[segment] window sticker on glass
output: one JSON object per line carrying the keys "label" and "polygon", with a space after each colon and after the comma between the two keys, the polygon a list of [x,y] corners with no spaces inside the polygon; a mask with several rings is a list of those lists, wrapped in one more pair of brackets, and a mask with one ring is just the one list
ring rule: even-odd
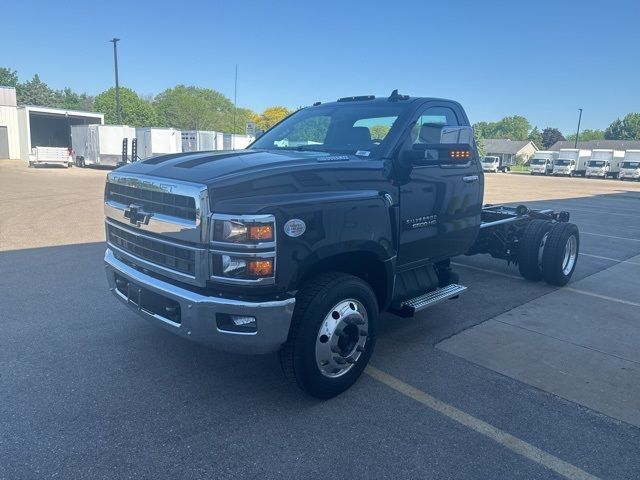
{"label": "window sticker on glass", "polygon": [[370,155],[370,151],[361,150],[357,150],[359,151],[356,151],[355,155],[358,156],[368,157]]}

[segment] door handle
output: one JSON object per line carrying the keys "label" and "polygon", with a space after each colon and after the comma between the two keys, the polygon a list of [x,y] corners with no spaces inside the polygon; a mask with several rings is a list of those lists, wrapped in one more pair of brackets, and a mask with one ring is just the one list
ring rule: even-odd
{"label": "door handle", "polygon": [[471,175],[467,176],[465,176],[461,179],[466,183],[470,183],[477,182],[479,179],[478,175]]}

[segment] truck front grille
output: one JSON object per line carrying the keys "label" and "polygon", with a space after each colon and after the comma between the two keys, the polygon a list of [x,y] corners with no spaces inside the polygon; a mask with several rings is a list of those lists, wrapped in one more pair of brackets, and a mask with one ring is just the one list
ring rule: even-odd
{"label": "truck front grille", "polygon": [[116,183],[107,183],[105,195],[108,202],[110,200],[125,205],[129,205],[134,204],[143,207],[143,210],[149,213],[156,213],[183,219],[195,221],[198,213],[195,200],[193,197],[164,192],[133,187]]}
{"label": "truck front grille", "polygon": [[195,250],[159,241],[147,236],[137,235],[111,224],[107,224],[107,239],[109,243],[125,252],[157,265],[188,275],[195,276],[196,272],[196,254]]}

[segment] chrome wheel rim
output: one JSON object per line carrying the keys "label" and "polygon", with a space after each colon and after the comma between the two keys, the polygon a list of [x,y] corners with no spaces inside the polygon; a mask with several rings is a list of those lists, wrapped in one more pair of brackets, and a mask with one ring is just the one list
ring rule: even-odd
{"label": "chrome wheel rim", "polygon": [[570,274],[574,267],[577,255],[577,240],[575,236],[571,235],[567,240],[565,245],[565,249],[562,267],[563,274],[566,276]]}
{"label": "chrome wheel rim", "polygon": [[353,299],[345,299],[336,304],[327,314],[319,329],[316,341],[316,362],[321,374],[332,379],[342,376],[352,369],[364,351],[368,336],[368,317],[365,307],[360,301]]}

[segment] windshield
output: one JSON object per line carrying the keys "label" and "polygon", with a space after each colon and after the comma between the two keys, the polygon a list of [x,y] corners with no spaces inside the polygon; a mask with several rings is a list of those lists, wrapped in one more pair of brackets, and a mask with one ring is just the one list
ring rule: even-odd
{"label": "windshield", "polygon": [[572,160],[566,159],[559,159],[555,161],[555,165],[563,166],[567,166],[570,165],[571,161]]}
{"label": "windshield", "polygon": [[482,161],[482,163],[494,163],[498,161],[498,158],[496,157],[484,157]]}
{"label": "windshield", "polygon": [[593,167],[604,167],[606,162],[604,161],[589,161],[589,162],[588,166]]}
{"label": "windshield", "polygon": [[302,109],[267,132],[252,144],[250,149],[317,151],[336,153],[356,154],[368,157],[375,157],[380,153],[385,139],[399,117],[406,109],[406,104],[376,102],[370,104],[322,106]]}
{"label": "windshield", "polygon": [[542,165],[546,164],[547,160],[545,159],[544,159],[535,158],[531,160],[531,165]]}

